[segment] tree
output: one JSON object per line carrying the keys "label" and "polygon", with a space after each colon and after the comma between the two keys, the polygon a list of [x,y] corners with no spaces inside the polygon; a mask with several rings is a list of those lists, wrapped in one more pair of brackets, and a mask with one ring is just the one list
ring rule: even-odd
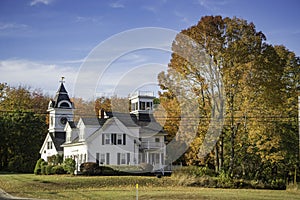
{"label": "tree", "polygon": [[[174,85],[180,79],[188,80],[193,93],[197,97],[200,116],[200,124],[197,136],[185,156],[186,164],[207,164],[214,167],[217,172],[221,169],[227,170],[233,177],[241,177],[250,178],[266,176],[263,174],[268,174],[266,180],[275,174],[282,175],[286,155],[290,155],[289,160],[295,164],[295,151],[284,145],[294,144],[296,127],[295,126],[297,98],[299,94],[299,58],[282,46],[274,46],[267,44],[265,35],[261,32],[256,31],[254,24],[238,18],[223,18],[219,16],[207,16],[201,18],[198,24],[182,31],[176,37],[172,45],[172,55],[167,72],[160,73],[158,77],[160,86],[163,91],[160,95],[161,103],[169,116],[176,115],[175,120],[168,118],[164,126],[173,136],[181,120],[177,111],[180,106],[173,103],[178,100],[175,94],[179,87]],[[212,151],[201,161],[197,153],[205,141],[210,118],[223,112],[221,108],[215,108],[214,102],[222,101],[222,94],[226,103],[226,116],[222,135]],[[216,84],[217,79],[209,75],[221,73],[221,84]],[[189,40],[183,39],[183,35],[192,39]],[[271,165],[270,172],[265,170]],[[288,121],[282,121],[285,117]]]}
{"label": "tree", "polygon": [[0,138],[1,136],[0,145],[0,170],[7,170],[17,172],[32,172],[34,168],[34,163],[39,157],[39,151],[47,131],[46,116],[44,113],[45,108],[41,107],[48,104],[48,97],[44,96],[40,93],[36,92],[30,92],[29,89],[21,86],[16,88],[7,86],[6,84],[1,84],[1,94],[2,98],[0,102]]}

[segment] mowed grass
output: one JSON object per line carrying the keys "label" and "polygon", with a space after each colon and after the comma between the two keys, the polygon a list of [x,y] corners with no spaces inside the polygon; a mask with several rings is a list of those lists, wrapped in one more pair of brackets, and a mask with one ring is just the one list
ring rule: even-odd
{"label": "mowed grass", "polygon": [[52,176],[39,176],[28,174],[9,174],[5,175],[0,175],[0,188],[14,196],[44,199],[123,199],[136,199],[136,185],[138,182],[139,186],[138,192],[139,194],[139,199],[188,199],[192,200],[205,199],[300,199],[300,190],[295,190],[280,191],[278,190],[261,190],[239,189],[219,189],[177,186],[177,182],[174,178],[168,177],[164,177],[160,179],[153,177],[123,176],[107,177],[61,176],[54,175]]}

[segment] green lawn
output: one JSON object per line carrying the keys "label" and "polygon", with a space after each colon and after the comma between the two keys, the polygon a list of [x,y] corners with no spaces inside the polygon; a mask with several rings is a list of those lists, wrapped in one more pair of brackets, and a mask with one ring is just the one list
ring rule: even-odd
{"label": "green lawn", "polygon": [[51,176],[39,176],[27,174],[9,174],[5,175],[0,175],[0,188],[14,196],[47,199],[121,199],[136,199],[136,191],[135,184],[139,183],[139,199],[195,199],[269,199],[300,199],[300,190],[294,190],[282,191],[274,190],[261,190],[239,189],[214,189],[191,187],[176,186],[176,182],[173,178],[167,177],[159,179],[155,177],[136,177],[132,176],[114,177],[85,177],[59,176],[55,175]]}

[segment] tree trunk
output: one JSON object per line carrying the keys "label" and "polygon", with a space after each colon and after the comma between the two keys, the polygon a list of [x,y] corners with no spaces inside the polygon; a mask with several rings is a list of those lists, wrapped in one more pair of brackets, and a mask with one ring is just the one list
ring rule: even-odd
{"label": "tree trunk", "polygon": [[219,147],[218,143],[216,143],[215,148],[215,172],[218,173],[220,169],[219,168]]}
{"label": "tree trunk", "polygon": [[224,157],[224,133],[222,130],[220,141],[220,149],[219,164],[219,170],[222,170],[223,169]]}

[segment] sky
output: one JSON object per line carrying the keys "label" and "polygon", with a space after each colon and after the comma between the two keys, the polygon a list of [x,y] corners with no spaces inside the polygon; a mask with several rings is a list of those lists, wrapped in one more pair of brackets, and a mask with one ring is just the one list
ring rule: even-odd
{"label": "sky", "polygon": [[[250,1],[242,0],[150,0],[89,0],[85,1],[75,0],[0,0],[0,83],[4,82],[12,86],[22,85],[41,90],[51,96],[55,95],[59,85],[60,77],[65,76],[65,85],[71,96],[90,98],[103,95],[108,96],[114,94],[122,96],[139,89],[150,90],[157,86],[156,76],[160,71],[165,70],[170,59],[170,46],[176,34],[182,30],[196,24],[205,15],[220,15],[224,17],[239,17],[255,24],[257,31],[261,31],[266,35],[268,43],[275,45],[284,45],[300,57],[300,14],[299,10],[300,4],[299,0],[254,0]],[[94,68],[89,65],[93,59]]]}

